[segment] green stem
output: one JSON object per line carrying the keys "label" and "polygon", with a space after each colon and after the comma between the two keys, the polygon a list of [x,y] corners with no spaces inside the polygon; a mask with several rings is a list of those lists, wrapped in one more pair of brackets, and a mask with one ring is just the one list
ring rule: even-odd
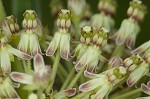
{"label": "green stem", "polygon": [[75,77],[69,85],[67,89],[74,87],[75,84],[78,80],[81,75],[85,69],[86,68],[82,68],[76,75]]}
{"label": "green stem", "polygon": [[90,94],[90,92],[85,92],[80,94],[79,94],[72,98],[73,99],[80,99],[87,95],[88,94]]}
{"label": "green stem", "polygon": [[111,57],[111,58],[115,56],[121,57],[124,51],[125,45],[124,44],[122,45],[117,45]]}
{"label": "green stem", "polygon": [[24,60],[22,60],[23,68],[24,68],[24,72],[27,73],[27,68],[26,61]]}
{"label": "green stem", "polygon": [[73,77],[75,72],[75,68],[73,67],[66,80],[62,86],[60,90],[64,90],[67,86],[69,82],[72,78]]}
{"label": "green stem", "polygon": [[38,95],[38,99],[42,99],[42,91],[39,89],[37,92]]}
{"label": "green stem", "polygon": [[136,89],[132,91],[126,93],[118,96],[113,97],[115,98],[112,97],[111,99],[127,99],[127,97],[131,96],[140,92],[141,92],[141,88],[137,88],[139,89]]}
{"label": "green stem", "polygon": [[60,53],[59,48],[56,53],[56,57],[54,63],[52,70],[52,73],[50,77],[50,81],[49,85],[46,90],[47,95],[48,94],[54,83],[54,82],[56,75],[59,64],[60,57]]}
{"label": "green stem", "polygon": [[27,74],[30,74],[31,68],[31,60],[27,60]]}

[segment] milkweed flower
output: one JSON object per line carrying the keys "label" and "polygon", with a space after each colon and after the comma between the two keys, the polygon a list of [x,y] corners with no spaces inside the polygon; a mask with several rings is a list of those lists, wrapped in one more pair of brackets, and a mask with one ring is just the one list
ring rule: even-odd
{"label": "milkweed flower", "polygon": [[92,72],[93,72],[97,69],[97,65],[100,59],[102,60],[105,59],[101,54],[102,53],[100,49],[100,47],[101,47],[105,46],[107,42],[108,34],[109,31],[105,28],[101,27],[103,28],[98,29],[94,31],[93,32],[97,33],[93,36],[92,41],[92,45],[88,47],[88,48],[84,54],[82,56],[76,63],[75,67],[77,71],[81,70],[83,67],[87,66],[87,71]]}
{"label": "milkweed flower", "polygon": [[63,9],[62,11],[61,9],[58,15],[57,25],[58,29],[59,30],[55,33],[54,37],[51,42],[46,52],[47,57],[48,56],[52,56],[55,52],[57,49],[58,47],[60,50],[60,55],[63,59],[68,60],[69,60],[70,56],[70,36],[69,29],[71,25],[71,19],[70,21],[71,14],[70,16],[70,11],[66,9]]}
{"label": "milkweed flower", "polygon": [[128,16],[131,17],[140,22],[141,21],[144,19],[146,12],[147,14],[147,10],[146,6],[141,2],[143,1],[137,0],[133,0],[130,2],[130,6],[127,11]]}
{"label": "milkweed flower", "polygon": [[92,38],[94,34],[93,32],[93,28],[89,26],[83,26],[85,27],[81,28],[81,35],[80,40],[80,44],[78,44],[73,53],[73,57],[75,57],[76,55],[78,61],[86,51],[88,48],[88,46],[90,46]]}
{"label": "milkweed flower", "polygon": [[8,98],[6,99],[20,99],[20,98],[17,92],[15,91],[14,86],[10,78],[5,75],[0,75],[0,98],[4,99]]}
{"label": "milkweed flower", "polygon": [[130,74],[128,79],[127,80],[127,85],[130,87],[137,83],[139,80],[149,72],[149,67],[150,65],[144,61],[138,66],[140,67],[137,68]]}
{"label": "milkweed flower", "polygon": [[141,55],[136,54],[134,55],[133,55],[125,59],[123,63],[124,63],[124,67],[126,68],[128,72],[132,72],[133,71],[140,66],[140,65],[144,60],[139,56]]}
{"label": "milkweed flower", "polygon": [[9,16],[2,20],[2,29],[5,33],[6,36],[10,39],[12,35],[13,34],[17,34],[19,31],[19,26],[17,22],[17,19],[12,15],[10,16]]}
{"label": "milkweed flower", "polygon": [[145,61],[149,63],[150,63],[150,40],[146,42],[137,48],[130,52],[133,54],[144,54],[141,56],[143,56]]}
{"label": "milkweed flower", "polygon": [[87,71],[84,72],[84,75],[87,77],[91,78],[93,80],[90,80],[84,83],[79,86],[79,91],[82,92],[87,92],[92,91],[96,92],[94,94],[94,99],[103,99],[105,95],[106,97],[107,93],[108,95],[109,93],[115,85],[123,79],[125,74],[126,74],[126,69],[124,67],[120,66],[116,67],[115,67],[99,74],[93,74]]}
{"label": "milkweed flower", "polygon": [[140,30],[140,28],[137,22],[132,18],[127,18],[129,19],[124,19],[122,22],[120,27],[116,34],[115,33],[116,39],[115,40],[117,45],[121,45],[125,43],[126,43],[126,46],[131,49],[134,45],[135,43],[136,37],[138,34]]}
{"label": "milkweed flower", "polygon": [[0,35],[4,35],[3,36],[0,40],[0,55],[1,63],[0,61],[1,67],[3,72],[8,73],[12,72],[11,71],[11,61],[14,62],[14,55],[18,56],[19,58],[27,60],[31,59],[31,56],[14,48],[10,45],[8,43],[8,39],[4,32],[2,31],[4,30],[0,30]]}
{"label": "milkweed flower", "polygon": [[76,89],[75,88],[71,88],[71,89],[64,90],[59,92],[54,95],[54,99],[61,99],[65,98],[70,97],[76,94]]}
{"label": "milkweed flower", "polygon": [[45,89],[47,87],[49,80],[50,72],[50,68],[45,66],[43,58],[40,54],[36,54],[34,58],[34,71],[33,75],[31,75],[23,73],[17,72],[11,72],[10,77],[11,75],[12,80],[13,80],[20,83],[31,85],[35,88],[33,89]]}
{"label": "milkweed flower", "polygon": [[36,14],[34,10],[25,10],[27,11],[23,14],[24,16],[24,21],[22,22],[24,30],[21,33],[20,41],[18,45],[18,49],[26,53],[28,53],[32,55],[33,56],[37,55],[35,54],[38,53],[42,54],[41,49],[39,43],[39,41],[38,36],[42,36],[41,35],[42,30],[40,30],[40,23],[41,25],[40,20],[39,22]]}
{"label": "milkweed flower", "polygon": [[101,26],[105,27],[110,30],[114,27],[114,21],[112,17],[110,16],[113,15],[116,13],[116,8],[117,4],[115,0],[100,0],[98,6],[98,10],[99,8],[100,13],[93,15],[91,19],[91,25],[98,28],[103,27]]}

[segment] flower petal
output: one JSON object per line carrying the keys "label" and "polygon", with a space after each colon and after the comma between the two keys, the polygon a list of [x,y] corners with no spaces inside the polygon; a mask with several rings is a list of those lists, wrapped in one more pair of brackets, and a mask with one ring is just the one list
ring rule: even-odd
{"label": "flower petal", "polygon": [[61,38],[61,34],[58,32],[56,32],[53,39],[52,40],[46,52],[47,57],[48,56],[52,56],[55,52],[59,44]]}
{"label": "flower petal", "polygon": [[34,58],[34,67],[35,73],[37,70],[37,72],[41,70],[41,69],[45,67],[45,65],[42,55],[37,53]]}
{"label": "flower petal", "polygon": [[16,72],[12,72],[10,75],[12,79],[13,80],[17,82],[19,82],[25,84],[31,84],[29,85],[33,84],[33,77],[30,75],[23,73]]}
{"label": "flower petal", "polygon": [[110,86],[106,84],[102,86],[95,95],[94,97],[96,97],[93,99],[103,99],[106,94],[107,96],[108,91],[109,93],[110,87]]}
{"label": "flower petal", "polygon": [[42,54],[41,50],[38,39],[37,35],[33,34],[31,35],[30,36],[30,51],[31,55],[35,56],[38,52],[39,53]]}
{"label": "flower petal", "polygon": [[95,78],[97,79],[93,79],[88,81],[84,83],[79,86],[79,91],[82,92],[87,92],[92,90],[104,84],[103,80],[105,79],[99,78]]}
{"label": "flower petal", "polygon": [[150,47],[149,44],[150,46],[150,40],[148,41],[137,48],[130,52],[133,54],[139,54],[143,52],[148,48]]}
{"label": "flower petal", "polygon": [[29,41],[28,43],[29,39],[29,35],[23,32],[26,32],[24,31],[23,30],[20,38],[20,41],[18,47],[18,49],[26,53],[27,53],[28,49],[28,45]]}
{"label": "flower petal", "polygon": [[84,72],[84,74],[85,76],[93,79],[94,78],[100,78],[100,77],[104,78],[104,75],[102,74],[94,74],[90,72],[89,73],[86,69]]}
{"label": "flower petal", "polygon": [[70,55],[70,34],[66,33],[64,33],[63,35],[62,33],[60,44],[60,54],[62,58],[68,60]]}
{"label": "flower petal", "polygon": [[133,35],[129,35],[126,41],[126,46],[130,49],[134,47],[136,38],[136,34],[131,34]]}
{"label": "flower petal", "polygon": [[71,88],[73,89],[69,89],[58,92],[54,97],[57,99],[62,99],[64,97],[70,97],[76,94],[76,88]]}
{"label": "flower petal", "polygon": [[123,60],[119,57],[112,57],[109,62],[108,64],[112,67],[121,66],[119,65],[123,64]]}
{"label": "flower petal", "polygon": [[144,84],[141,84],[141,88],[143,92],[149,95],[150,95],[150,88],[147,88],[149,87]]}
{"label": "flower petal", "polygon": [[8,50],[11,54],[12,53],[22,59],[29,60],[32,58],[31,56],[27,54],[16,49],[9,45],[7,45]]}
{"label": "flower petal", "polygon": [[7,51],[6,50],[4,51],[1,50],[0,54],[1,52],[1,56],[0,60],[1,58],[1,63],[2,71],[6,73],[10,73],[11,71],[11,65],[9,55]]}
{"label": "flower petal", "polygon": [[12,87],[10,83],[7,82],[7,84],[6,82],[4,86],[6,87],[5,90],[10,99],[20,99],[19,95],[17,93],[13,87]]}
{"label": "flower petal", "polygon": [[132,72],[129,77],[127,81],[127,85],[130,87],[134,85],[137,81],[141,79],[141,77],[142,77],[146,74],[147,74],[149,70],[147,64],[141,64],[141,66]]}

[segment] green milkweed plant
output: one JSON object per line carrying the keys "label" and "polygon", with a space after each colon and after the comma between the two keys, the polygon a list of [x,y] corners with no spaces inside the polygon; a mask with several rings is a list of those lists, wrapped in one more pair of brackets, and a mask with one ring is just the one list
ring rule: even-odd
{"label": "green milkweed plant", "polygon": [[50,8],[52,9],[51,13],[57,16],[55,23],[53,36],[49,36],[48,28],[43,27],[42,22],[34,10],[28,9],[23,13],[22,28],[21,30],[17,22],[17,18],[12,15],[7,17],[3,7],[2,0],[0,0],[0,19],[1,23],[0,28],[0,99],[136,99],[150,99],[150,82],[148,77],[150,76],[149,72],[150,60],[150,41],[146,42],[137,48],[134,48],[136,38],[140,31],[140,24],[144,19],[147,12],[146,6],[139,0],[134,0],[130,1],[129,7],[127,10],[127,17],[122,22],[119,29],[114,29],[115,23],[113,16],[117,13],[117,8],[118,6],[116,0],[100,0],[98,4],[98,13],[92,13],[90,9],[90,5],[86,3],[86,0],[68,0],[68,8],[65,8],[62,4],[61,0],[55,0],[51,1]]}

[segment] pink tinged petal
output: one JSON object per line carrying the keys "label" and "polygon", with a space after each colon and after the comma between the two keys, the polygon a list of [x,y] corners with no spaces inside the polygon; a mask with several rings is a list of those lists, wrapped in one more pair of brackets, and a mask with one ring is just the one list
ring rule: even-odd
{"label": "pink tinged petal", "polygon": [[79,86],[79,91],[82,92],[87,92],[92,90],[98,87],[103,85],[104,84],[103,80],[105,79],[97,78],[95,79],[93,79],[88,81],[84,83]]}
{"label": "pink tinged petal", "polygon": [[144,84],[142,84],[141,87],[142,91],[147,94],[150,95],[150,88]]}
{"label": "pink tinged petal", "polygon": [[95,95],[94,98],[95,99],[104,99],[105,95],[106,96],[110,89],[110,86],[106,84],[102,86]]}
{"label": "pink tinged petal", "polygon": [[7,45],[8,51],[13,54],[17,56],[22,59],[29,60],[32,58],[31,56],[27,54],[16,49],[9,45]]}
{"label": "pink tinged petal", "polygon": [[132,49],[134,47],[136,38],[136,34],[131,34],[133,35],[129,35],[126,42],[126,46],[130,49]]}
{"label": "pink tinged petal", "polygon": [[56,32],[53,39],[50,44],[46,52],[47,57],[48,56],[52,56],[55,52],[57,49],[61,38],[61,34],[58,32]]}
{"label": "pink tinged petal", "polygon": [[147,84],[148,88],[150,88],[150,80]]}
{"label": "pink tinged petal", "polygon": [[99,60],[93,60],[92,63],[90,63],[87,67],[87,71],[90,72],[96,72],[98,61]]}
{"label": "pink tinged petal", "polygon": [[43,68],[45,68],[45,64],[43,58],[41,54],[36,54],[34,58],[34,66],[35,72],[37,72],[41,70]]}
{"label": "pink tinged petal", "polygon": [[12,79],[13,80],[20,83],[27,84],[31,84],[29,85],[33,84],[33,77],[30,75],[22,73],[16,72],[12,72],[10,75]]}
{"label": "pink tinged petal", "polygon": [[54,97],[56,98],[54,99],[61,99],[65,97],[70,97],[76,94],[76,89],[74,88],[70,89],[69,89],[58,92]]}
{"label": "pink tinged petal", "polygon": [[37,18],[37,19],[33,21],[33,25],[38,25],[36,26],[32,26],[37,28],[35,28],[35,33],[40,37],[44,36],[43,35],[43,28],[41,22],[39,18]]}
{"label": "pink tinged petal", "polygon": [[10,99],[21,99],[13,87],[8,83],[7,84],[5,83],[6,88],[5,89],[7,90],[5,90],[7,94]]}
{"label": "pink tinged petal", "polygon": [[111,58],[111,59],[108,64],[113,67],[119,66],[123,64],[123,60],[119,57],[115,57]]}
{"label": "pink tinged petal", "polygon": [[6,73],[10,73],[11,71],[11,65],[9,55],[7,51],[2,51],[0,52],[1,54],[1,59],[0,57],[1,61],[1,65],[2,71]]}
{"label": "pink tinged petal", "polygon": [[7,37],[10,37],[12,34],[8,25],[5,19],[3,19],[2,22],[2,28],[5,33]]}
{"label": "pink tinged petal", "polygon": [[30,36],[30,51],[31,55],[35,56],[38,52],[39,53],[42,54],[41,50],[38,39],[37,35],[33,34],[31,35]]}
{"label": "pink tinged petal", "polygon": [[130,52],[133,54],[139,54],[147,50],[150,46],[150,41],[149,41],[145,43],[140,46],[132,51]]}
{"label": "pink tinged petal", "polygon": [[24,34],[24,30],[21,35],[20,40],[18,47],[18,49],[26,53],[27,53],[28,49],[29,37],[29,35],[25,33]]}
{"label": "pink tinged petal", "polygon": [[148,70],[147,66],[142,66],[141,64],[141,66],[132,72],[129,77],[127,81],[127,84],[130,88],[132,86],[139,80],[147,73],[148,73],[149,69]]}
{"label": "pink tinged petal", "polygon": [[101,74],[94,74],[90,72],[89,73],[86,69],[84,72],[84,74],[85,76],[93,79],[96,78],[102,78],[100,77],[104,78],[105,76]]}
{"label": "pink tinged petal", "polygon": [[68,60],[70,55],[70,34],[66,33],[64,33],[63,35],[62,33],[60,44],[60,54],[63,59]]}

